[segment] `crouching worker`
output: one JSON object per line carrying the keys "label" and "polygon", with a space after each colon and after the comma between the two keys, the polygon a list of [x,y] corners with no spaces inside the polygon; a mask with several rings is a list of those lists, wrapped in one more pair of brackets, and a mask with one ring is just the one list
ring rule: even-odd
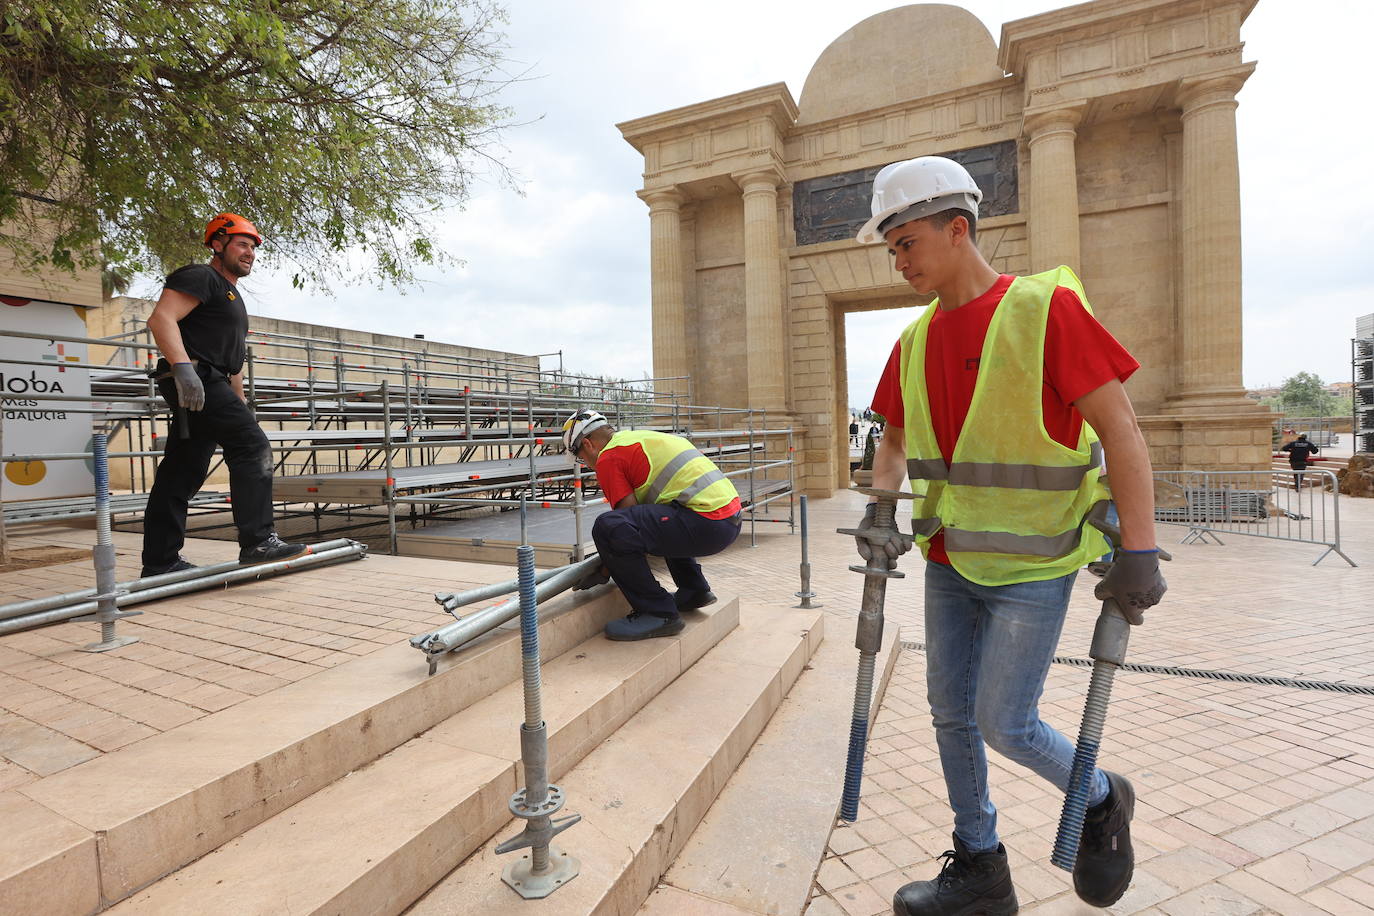
{"label": "crouching worker", "polygon": [[[613,510],[597,517],[591,532],[606,572],[624,594],[633,611],[626,617],[607,624],[606,633],[611,640],[633,640],[676,635],[685,627],[680,612],[707,606],[716,600],[695,558],[717,554],[731,545],[739,535],[741,502],[732,482],[685,438],[652,431],[618,431],[597,411],[583,410],[572,416],[563,426],[563,442],[569,453],[596,472],[600,488]],[[672,596],[661,586],[650,569],[648,555],[664,557],[677,590]]]}
{"label": "crouching worker", "polygon": [[195,568],[179,553],[185,539],[189,501],[205,482],[216,447],[220,447],[229,472],[233,519],[238,531],[241,564],[284,560],[309,551],[306,545],[282,542],[273,529],[272,487],[273,461],[269,443],[245,399],[243,384],[248,316],[237,282],[250,274],[261,238],[253,224],[237,214],[221,213],[207,224],[203,242],[212,252],[210,263],[188,265],[171,274],[147,323],[161,355],[154,374],[162,397],[185,417],[184,424],[174,422],[144,510],[143,577]]}

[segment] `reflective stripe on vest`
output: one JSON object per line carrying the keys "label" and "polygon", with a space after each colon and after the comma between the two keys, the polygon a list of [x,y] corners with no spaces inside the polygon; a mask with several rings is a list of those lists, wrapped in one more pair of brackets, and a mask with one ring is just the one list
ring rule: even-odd
{"label": "reflective stripe on vest", "polygon": [[705,473],[694,482],[682,490],[677,497],[677,501],[685,504],[708,487],[720,481],[727,480],[725,474],[718,469],[714,469]]}
{"label": "reflective stripe on vest", "polygon": [[1005,464],[966,462],[957,462],[947,467],[941,459],[909,459],[907,463],[908,477],[913,480],[946,480],[955,485],[1045,490],[1077,490],[1087,472],[1101,466],[1103,452],[1099,441],[1090,443],[1090,460],[1086,464],[1069,466],[1049,466],[1025,464]]}
{"label": "reflective stripe on vest", "polygon": [[650,483],[647,493],[646,503],[657,503],[658,498],[676,474],[689,462],[696,459],[705,457],[700,451],[694,448],[690,448],[675,456],[658,472]]}

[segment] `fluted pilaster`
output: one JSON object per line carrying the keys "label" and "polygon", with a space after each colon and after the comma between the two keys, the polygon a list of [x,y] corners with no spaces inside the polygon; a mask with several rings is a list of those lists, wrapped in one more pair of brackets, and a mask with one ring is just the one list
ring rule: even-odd
{"label": "fluted pilaster", "polygon": [[777,205],[777,189],[781,180],[776,171],[769,169],[733,175],[743,192],[744,224],[746,323],[748,351],[749,406],[773,411],[785,410],[784,354],[785,350]]}
{"label": "fluted pilaster", "polygon": [[1243,397],[1242,368],[1241,229],[1235,96],[1252,69],[1247,67],[1240,70],[1182,81],[1178,100],[1182,113],[1182,139],[1179,231],[1181,260],[1179,309],[1180,369],[1178,400],[1228,400]]}
{"label": "fluted pilaster", "polygon": [[665,393],[688,394],[688,383],[681,378],[690,374],[691,368],[688,364],[686,307],[681,232],[681,207],[685,200],[684,194],[673,188],[641,192],[640,196],[649,206],[650,225],[653,374],[657,378],[674,380],[657,383],[658,390]]}
{"label": "fluted pilaster", "polygon": [[1037,272],[1064,264],[1081,273],[1081,259],[1076,154],[1075,150],[1076,130],[1082,118],[1083,104],[1026,114],[1024,124],[1030,155],[1030,208],[1028,223],[1031,270]]}

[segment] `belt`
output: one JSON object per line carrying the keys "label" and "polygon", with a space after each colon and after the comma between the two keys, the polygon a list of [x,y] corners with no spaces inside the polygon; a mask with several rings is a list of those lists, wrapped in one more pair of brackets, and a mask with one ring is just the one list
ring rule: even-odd
{"label": "belt", "polygon": [[[173,372],[169,365],[168,370],[158,374],[155,366],[147,370],[147,374],[149,378],[155,381],[162,381],[173,377]],[[194,365],[199,365],[199,360],[191,359],[187,361]]]}

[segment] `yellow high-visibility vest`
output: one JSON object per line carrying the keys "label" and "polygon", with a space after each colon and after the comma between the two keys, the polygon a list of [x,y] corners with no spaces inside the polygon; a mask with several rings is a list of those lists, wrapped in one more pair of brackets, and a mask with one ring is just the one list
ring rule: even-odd
{"label": "yellow high-visibility vest", "polygon": [[667,504],[675,501],[699,513],[707,513],[723,508],[739,496],[736,489],[727,477],[687,439],[674,435],[652,431],[617,431],[605,445],[605,449],[636,444],[642,446],[650,466],[648,478],[633,492],[639,504]]}
{"label": "yellow high-visibility vest", "polygon": [[905,444],[909,479],[928,482],[927,496],[914,502],[914,528],[924,554],[929,554],[929,539],[943,526],[945,550],[953,567],[968,580],[991,586],[1056,578],[1075,571],[1109,549],[1104,535],[1083,522],[1092,505],[1110,495],[1101,478],[1102,452],[1098,436],[1085,420],[1075,449],[1055,441],[1045,429],[1042,407],[1044,344],[1051,299],[1057,285],[1073,290],[1091,315],[1081,283],[1068,267],[1063,267],[1014,280],[998,306],[988,328],[971,403],[950,464],[945,463],[933,432],[925,370],[927,335],[938,299],[902,334],[900,371],[905,413]]}

